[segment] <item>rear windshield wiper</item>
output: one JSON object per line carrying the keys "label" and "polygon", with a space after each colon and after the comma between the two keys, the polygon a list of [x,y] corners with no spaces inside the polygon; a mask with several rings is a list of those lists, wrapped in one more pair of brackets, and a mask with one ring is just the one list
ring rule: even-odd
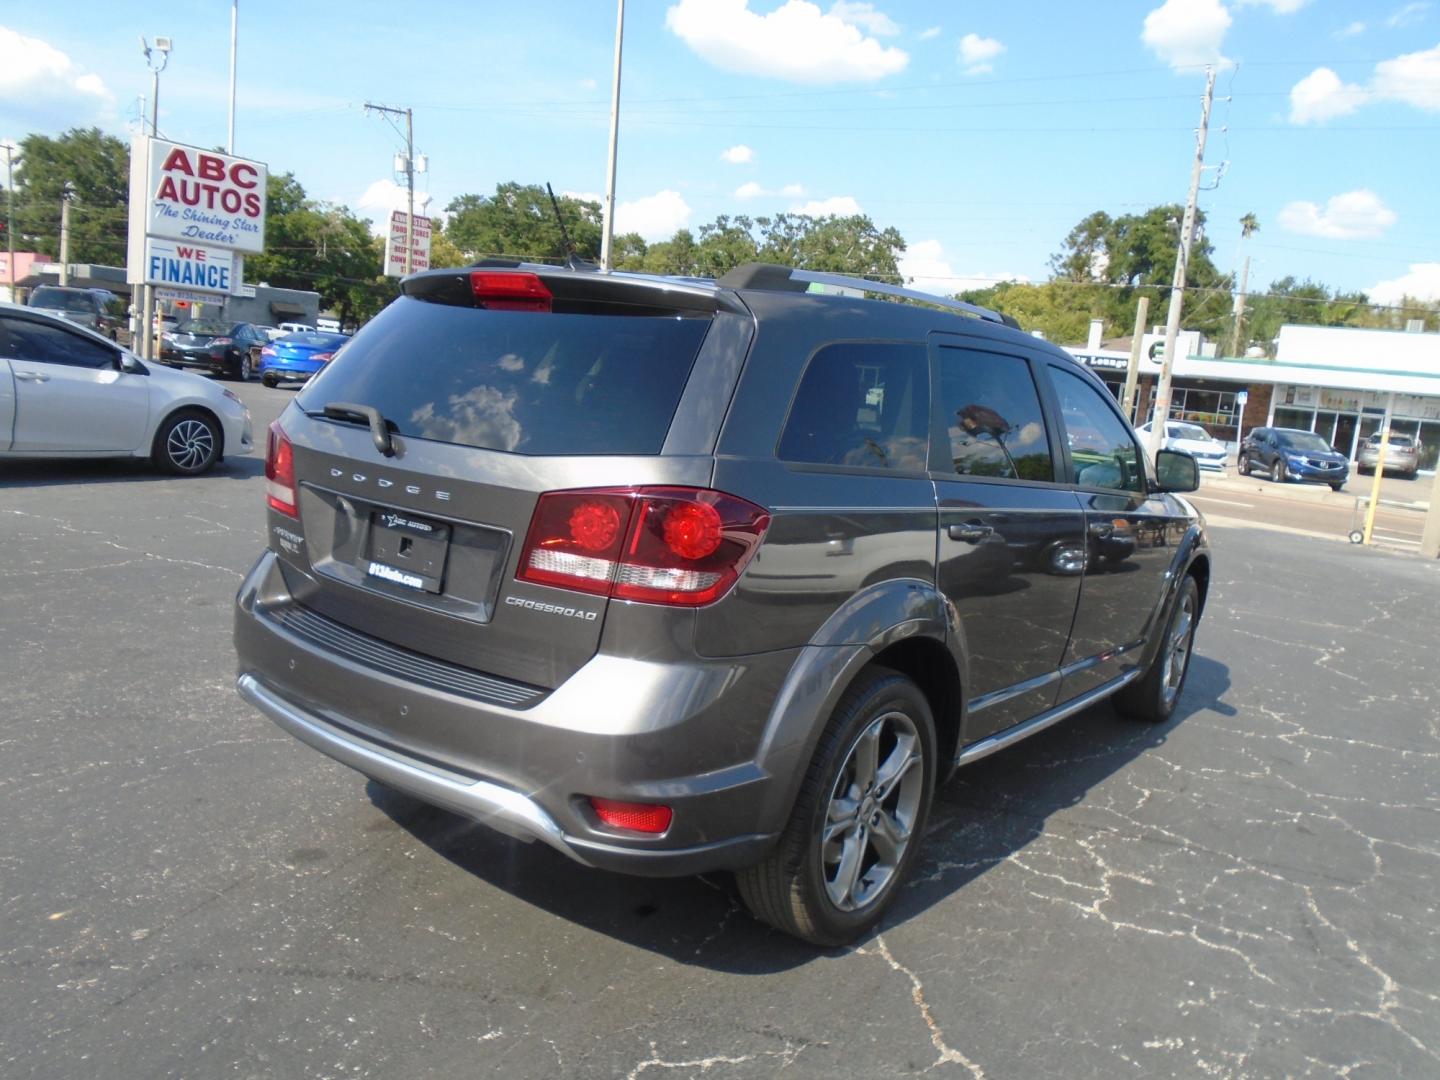
{"label": "rear windshield wiper", "polygon": [[329,402],[322,408],[323,416],[339,420],[360,421],[368,424],[374,444],[379,452],[386,457],[394,456],[395,452],[391,436],[391,425],[374,406],[344,402]]}

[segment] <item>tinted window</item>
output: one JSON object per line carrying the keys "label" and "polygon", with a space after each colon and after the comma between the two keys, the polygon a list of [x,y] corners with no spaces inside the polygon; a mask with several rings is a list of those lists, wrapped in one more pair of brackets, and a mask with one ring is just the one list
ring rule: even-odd
{"label": "tinted window", "polygon": [[178,326],[178,331],[182,333],[216,336],[227,335],[230,330],[229,325],[217,320],[193,319]]}
{"label": "tinted window", "polygon": [[1138,448],[1126,426],[1114,410],[1107,395],[1103,395],[1078,375],[1051,366],[1052,383],[1058,398],[1077,483],[1083,486],[1133,491],[1141,491],[1141,471],[1138,464]]}
{"label": "tinted window", "polygon": [[89,368],[113,368],[119,355],[115,350],[95,341],[52,324],[15,318],[0,319],[0,347],[8,357],[23,361],[58,364]]}
{"label": "tinted window", "polygon": [[312,332],[299,332],[287,335],[282,339],[285,344],[301,346],[321,346],[332,347],[341,345],[349,340],[347,336],[336,333]]}
{"label": "tinted window", "polygon": [[53,286],[40,286],[34,290],[29,300],[29,306],[61,310],[74,313],[95,313],[99,306],[94,296],[85,290],[64,288]]}
{"label": "tinted window", "polygon": [[964,475],[1045,481],[1054,480],[1052,459],[1041,407],[1027,362],[1017,357],[942,346],[938,351],[941,401],[955,472]]}
{"label": "tinted window", "polygon": [[892,469],[923,470],[927,469],[929,412],[927,349],[921,344],[844,343],[823,347],[811,360],[802,379],[779,445],[778,455],[785,461]]}
{"label": "tinted window", "polygon": [[400,298],[369,323],[298,397],[302,408],[318,414],[329,401],[374,405],[403,435],[532,455],[655,454],[661,449],[690,370],[709,325],[708,317],[593,315],[486,310]]}
{"label": "tinted window", "polygon": [[1288,431],[1278,431],[1276,435],[1277,442],[1282,448],[1309,452],[1328,452],[1332,449],[1323,438],[1312,432]]}

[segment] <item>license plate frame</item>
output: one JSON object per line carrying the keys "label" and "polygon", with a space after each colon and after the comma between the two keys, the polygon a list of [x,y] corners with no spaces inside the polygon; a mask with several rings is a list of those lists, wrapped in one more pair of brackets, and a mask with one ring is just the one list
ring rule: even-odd
{"label": "license plate frame", "polygon": [[409,590],[437,594],[443,591],[445,569],[451,536],[451,525],[399,511],[375,510],[371,513],[369,535],[362,567],[368,577]]}

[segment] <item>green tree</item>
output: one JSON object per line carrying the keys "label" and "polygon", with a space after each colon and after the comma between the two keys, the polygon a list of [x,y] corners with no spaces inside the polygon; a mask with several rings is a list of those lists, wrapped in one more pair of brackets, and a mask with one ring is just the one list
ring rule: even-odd
{"label": "green tree", "polygon": [[[463,194],[446,205],[444,235],[470,261],[488,256],[502,256],[539,261],[563,261],[567,254],[553,206],[543,185],[506,182],[497,185],[494,196]],[[579,257],[593,261],[599,259],[601,238],[600,203],[557,194],[561,216]]]}
{"label": "green tree", "polygon": [[125,266],[128,212],[129,149],[126,143],[95,128],[75,128],[55,138],[40,134],[28,134],[20,143],[19,162],[16,173],[16,247],[27,247],[58,257],[62,197],[69,184],[71,196],[69,260],[73,263],[85,262]]}

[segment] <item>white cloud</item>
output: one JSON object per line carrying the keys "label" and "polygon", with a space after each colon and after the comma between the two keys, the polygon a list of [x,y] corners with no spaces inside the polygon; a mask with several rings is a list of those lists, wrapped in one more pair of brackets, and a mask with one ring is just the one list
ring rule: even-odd
{"label": "white cloud", "polygon": [[1428,111],[1440,111],[1440,44],[1431,49],[1403,55],[1377,64],[1371,90],[1377,98],[1400,101]]}
{"label": "white cloud", "polygon": [[620,233],[636,232],[648,241],[669,239],[673,233],[687,224],[691,213],[691,208],[677,191],[666,189],[649,196],[618,204],[615,215],[615,232]]}
{"label": "white cloud", "polygon": [[760,197],[767,193],[763,187],[756,182],[752,181],[741,185],[734,191],[734,197],[741,199],[750,199]]}
{"label": "white cloud", "polygon": [[114,95],[98,75],[84,71],[65,53],[39,39],[25,36],[7,27],[0,26],[0,101],[4,101],[11,116],[27,126],[46,128],[91,121],[101,112],[114,107]]}
{"label": "white cloud", "polygon": [[598,85],[597,80],[591,76],[578,80],[577,84],[580,89],[588,91],[592,91],[596,89]]}
{"label": "white cloud", "polygon": [[1290,119],[1292,123],[1301,124],[1324,121],[1353,113],[1366,101],[1366,91],[1358,85],[1344,83],[1333,70],[1321,66],[1297,83],[1290,92]]}
{"label": "white cloud", "polygon": [[966,73],[975,75],[988,73],[994,69],[991,61],[1005,51],[1005,47],[998,39],[982,37],[974,33],[968,33],[959,40],[959,59],[961,64],[965,66]]}
{"label": "white cloud", "polygon": [[666,26],[702,58],[724,71],[775,78],[800,83],[830,83],[877,80],[902,71],[908,63],[908,54],[897,47],[886,47],[834,12],[826,13],[808,0],[789,0],[765,15],[748,10],[748,0],[680,0],[666,12]]}
{"label": "white cloud", "polygon": [[755,151],[745,144],[738,144],[722,152],[721,159],[729,164],[749,164],[755,161]]}
{"label": "white cloud", "polygon": [[862,214],[863,211],[857,201],[851,196],[833,196],[822,200],[812,200],[791,207],[791,212],[814,217],[839,216],[845,217]]}
{"label": "white cloud", "polygon": [[[383,231],[392,211],[407,209],[407,189],[388,178],[373,181],[352,205],[361,215],[370,219],[377,231]],[[417,192],[415,196],[415,213],[425,215],[432,199],[429,194]]]}
{"label": "white cloud", "polygon": [[1252,6],[1268,6],[1277,14],[1291,14],[1299,10],[1308,4],[1311,0],[1237,0],[1237,7]]}
{"label": "white cloud", "polygon": [[1386,20],[1386,26],[1390,28],[1400,28],[1410,26],[1422,21],[1425,15],[1432,6],[1430,2],[1422,2],[1418,1],[1407,3],[1392,13]]}
{"label": "white cloud", "polygon": [[1378,237],[1397,221],[1397,215],[1387,207],[1376,193],[1365,188],[1332,196],[1323,208],[1311,201],[1294,201],[1283,207],[1278,216],[1279,225],[1288,232],[1331,239],[1358,239]]}
{"label": "white cloud", "polygon": [[1220,51],[1224,36],[1232,21],[1229,11],[1217,0],[1167,0],[1162,6],[1153,10],[1146,16],[1141,37],[1143,42],[1173,68],[1186,68],[1214,64],[1229,64]]}
{"label": "white cloud", "polygon": [[603,204],[603,196],[598,193],[563,190],[559,193],[561,197],[571,198],[583,202],[591,202],[599,204]]}
{"label": "white cloud", "polygon": [[931,40],[941,35],[942,31],[941,27],[937,25],[927,28],[920,32],[918,36],[920,40]]}
{"label": "white cloud", "polygon": [[1358,20],[1350,23],[1338,31],[1333,35],[1337,40],[1340,40],[1361,35],[1367,30],[1367,23]]}
{"label": "white cloud", "polygon": [[945,252],[940,241],[932,239],[910,243],[898,262],[898,267],[907,284],[925,292],[947,296],[970,290],[987,288],[1001,281],[1028,281],[1025,277],[1013,274],[967,274],[956,271]]}
{"label": "white cloud", "polygon": [[1382,281],[1373,286],[1367,291],[1372,302],[1388,305],[1399,304],[1406,296],[1428,301],[1440,300],[1440,262],[1409,264],[1409,273],[1398,278]]}
{"label": "white cloud", "polygon": [[799,183],[792,183],[783,186],[780,190],[779,194],[786,197],[795,198],[802,197],[805,193],[804,186]]}
{"label": "white cloud", "polygon": [[894,36],[900,34],[900,27],[888,16],[875,10],[874,4],[863,0],[835,0],[830,9],[830,14],[851,25],[878,36]]}
{"label": "white cloud", "polygon": [[777,190],[768,189],[753,181],[741,185],[734,191],[734,197],[741,199],[749,199],[779,196],[789,198],[798,198],[803,196],[805,192],[803,185],[796,183],[787,184]]}

